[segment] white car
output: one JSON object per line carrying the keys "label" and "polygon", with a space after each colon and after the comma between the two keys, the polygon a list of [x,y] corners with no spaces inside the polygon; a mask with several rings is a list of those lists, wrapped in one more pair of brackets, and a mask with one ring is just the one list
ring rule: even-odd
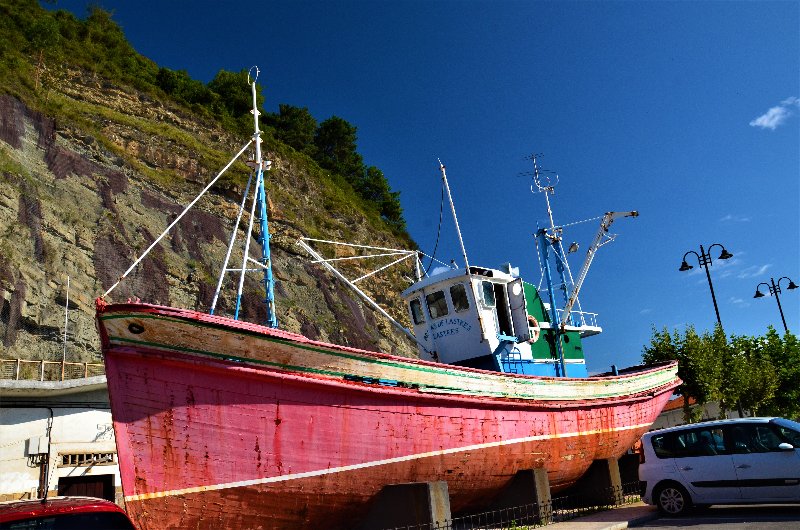
{"label": "white car", "polygon": [[643,436],[638,470],[643,502],[657,506],[661,512],[670,515],[680,515],[694,505],[726,504],[800,502],[800,423],[780,418],[743,418],[691,424],[649,432]]}

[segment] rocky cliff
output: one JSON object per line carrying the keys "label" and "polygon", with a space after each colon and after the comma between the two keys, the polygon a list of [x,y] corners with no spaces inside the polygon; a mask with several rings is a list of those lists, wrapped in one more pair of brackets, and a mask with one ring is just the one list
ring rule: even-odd
{"label": "rocky cliff", "polygon": [[[76,68],[62,66],[46,78],[34,102],[18,94],[0,94],[0,336],[3,358],[62,360],[66,301],[69,295],[67,361],[84,362],[98,359],[99,345],[94,323],[94,299],[108,289],[249,139],[235,137],[206,118],[199,118],[177,103],[157,99]],[[371,217],[340,198],[347,195],[308,158],[266,136],[265,150],[273,168],[267,175],[277,307],[280,327],[320,340],[411,356],[415,347],[379,315],[363,305],[348,288],[313,264],[295,243],[302,234],[396,248],[409,247]],[[249,169],[238,162],[109,296],[114,302],[136,297],[143,301],[204,310],[210,305]],[[406,316],[395,293],[408,285],[402,278],[409,270],[380,275],[364,288],[406,324]],[[257,275],[250,275],[245,287],[243,320],[263,320],[261,284]],[[216,314],[230,314],[235,288],[226,290]]]}

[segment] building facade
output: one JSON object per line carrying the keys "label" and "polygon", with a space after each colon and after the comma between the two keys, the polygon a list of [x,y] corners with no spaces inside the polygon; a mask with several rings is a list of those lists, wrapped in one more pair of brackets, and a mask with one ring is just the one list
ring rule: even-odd
{"label": "building facade", "polygon": [[115,441],[105,376],[91,377],[59,381],[0,380],[0,501],[43,497],[46,491],[48,495],[85,495],[103,498],[123,504]]}

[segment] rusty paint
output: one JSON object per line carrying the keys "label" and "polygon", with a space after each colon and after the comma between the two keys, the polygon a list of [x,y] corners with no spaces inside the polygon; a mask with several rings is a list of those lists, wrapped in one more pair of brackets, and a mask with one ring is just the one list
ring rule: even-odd
{"label": "rusty paint", "polygon": [[[617,457],[629,448],[653,422],[678,383],[673,364],[642,372],[626,377],[552,380],[547,378],[515,377],[394,357],[314,342],[300,336],[183,311],[175,327],[177,311],[141,304],[103,307],[99,318],[126,505],[143,530],[172,527],[191,528],[345,528],[353,525],[370,499],[389,483],[447,480],[454,512],[492,497],[520,470],[545,466],[554,491],[574,483],[595,459]],[[340,370],[373,375],[380,369],[408,377],[414,385],[393,387],[346,380],[337,374]],[[507,396],[500,392],[520,388],[543,393],[544,398]],[[558,385],[577,390],[580,400],[551,399],[566,391]],[[125,332],[130,322],[138,322],[146,329],[135,338]],[[174,462],[173,446],[196,458]],[[214,327],[192,327],[191,317]],[[471,382],[488,393],[461,387]],[[210,329],[209,335],[191,336],[199,329]],[[297,362],[303,370],[285,368]]]}

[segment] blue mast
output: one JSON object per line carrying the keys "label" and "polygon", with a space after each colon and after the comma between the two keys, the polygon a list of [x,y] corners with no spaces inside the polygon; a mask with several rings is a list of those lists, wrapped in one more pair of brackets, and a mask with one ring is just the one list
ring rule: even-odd
{"label": "blue mast", "polygon": [[[539,245],[542,255],[542,261],[550,304],[551,328],[554,332],[554,338],[558,358],[555,368],[556,376],[565,377],[566,373],[562,340],[564,331],[562,327],[556,301],[549,260],[549,247],[553,247],[553,253],[556,259],[556,268],[561,280],[561,284],[564,288],[566,298],[566,282],[564,274],[564,261],[563,248],[561,244],[561,230],[555,226],[548,194],[554,194],[554,184],[548,177],[544,177],[547,181],[546,186],[542,184],[542,177],[535,155],[531,155],[534,166],[534,182],[539,191],[543,193],[545,197],[550,225],[550,228],[539,228],[535,236],[539,239]],[[554,179],[558,180],[557,174]]]}
{"label": "blue mast", "polygon": [[[262,248],[261,264],[263,268],[263,280],[265,291],[266,325],[272,328],[278,328],[278,323],[275,309],[274,290],[274,281],[271,264],[270,240],[265,188],[264,168],[269,169],[271,163],[262,160],[261,144],[262,140],[259,125],[259,113],[256,100],[256,80],[252,79],[251,88],[253,105],[254,127],[254,136],[256,153],[257,183],[257,206],[260,221],[259,242]],[[256,67],[256,79],[259,71]]]}
{"label": "blue mast", "polygon": [[[554,248],[554,253],[558,258],[558,250],[550,239],[546,229],[542,228],[537,231],[536,235],[539,240],[540,249],[542,254],[542,260],[549,299],[550,299],[551,329],[555,331],[554,339],[556,344],[558,359],[556,366],[556,377],[562,377],[566,376],[563,348],[561,338],[561,326],[559,312],[556,307],[554,289],[551,274],[548,249],[551,244]],[[563,280],[563,268],[557,267],[561,275]]]}
{"label": "blue mast", "polygon": [[[248,261],[252,261],[258,264],[263,271],[263,281],[265,292],[266,320],[265,325],[274,328],[278,327],[274,296],[274,280],[271,266],[270,239],[268,220],[266,195],[264,183],[265,179],[264,171],[270,169],[271,161],[263,160],[261,148],[262,139],[259,127],[259,112],[257,107],[256,82],[259,72],[255,66],[255,77],[251,79],[248,73],[248,79],[251,85],[251,90],[253,106],[254,128],[253,141],[255,145],[255,158],[250,164],[254,167],[256,177],[255,194],[248,231],[245,236],[244,254],[239,286],[237,293],[234,318],[238,320],[245,273],[248,269]],[[249,245],[252,226],[257,213],[259,228],[257,239],[262,249],[261,258],[253,261],[249,256]]]}

